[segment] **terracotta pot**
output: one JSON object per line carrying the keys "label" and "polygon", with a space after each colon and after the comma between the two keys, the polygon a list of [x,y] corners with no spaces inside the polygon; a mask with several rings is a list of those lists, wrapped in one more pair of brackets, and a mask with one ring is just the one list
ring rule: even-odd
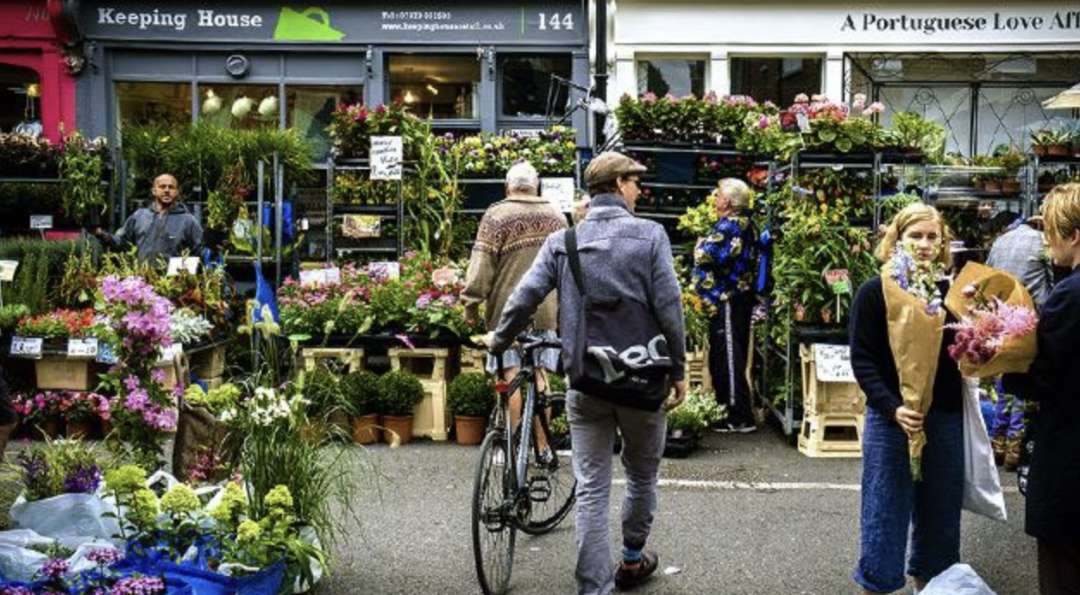
{"label": "terracotta pot", "polygon": [[112,424],[110,420],[101,420],[100,423],[101,433],[103,437],[107,437],[113,430]]}
{"label": "terracotta pot", "polygon": [[1021,186],[1019,180],[1006,180],[1001,183],[1001,189],[1004,194],[1016,194],[1020,192],[1020,188]]}
{"label": "terracotta pot", "polygon": [[326,442],[328,436],[329,430],[326,422],[322,420],[310,420],[300,427],[300,435],[302,440],[309,444],[320,445]]}
{"label": "terracotta pot", "polygon": [[387,443],[393,443],[395,433],[397,435],[399,444],[408,444],[412,439],[413,416],[394,416],[384,415],[382,418],[382,440]]}
{"label": "terracotta pot", "polygon": [[984,185],[984,191],[989,194],[1000,194],[1002,190],[1001,182],[997,181],[991,181],[987,180]]}
{"label": "terracotta pot", "polygon": [[379,437],[378,428],[379,418],[379,414],[369,414],[363,416],[350,418],[352,433],[352,439],[354,443],[363,445],[375,443]]}
{"label": "terracotta pot", "polygon": [[1070,155],[1070,150],[1069,146],[1065,145],[1051,145],[1047,147],[1047,154],[1052,155],[1059,156]]}
{"label": "terracotta pot", "polygon": [[1036,155],[1043,155],[1047,154],[1047,147],[1044,145],[1032,145],[1031,148],[1032,152]]}
{"label": "terracotta pot", "polygon": [[477,445],[482,442],[486,433],[487,418],[478,416],[465,416],[455,415],[455,432],[457,444],[462,445]]}
{"label": "terracotta pot", "polygon": [[68,421],[66,430],[66,434],[69,439],[76,439],[80,440],[89,438],[91,436],[93,429],[91,423],[86,421]]}

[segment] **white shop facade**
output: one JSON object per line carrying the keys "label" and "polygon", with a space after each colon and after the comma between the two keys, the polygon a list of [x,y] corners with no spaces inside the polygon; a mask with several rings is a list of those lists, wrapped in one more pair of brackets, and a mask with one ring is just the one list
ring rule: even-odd
{"label": "white shop facade", "polygon": [[741,2],[690,0],[658,3],[645,0],[614,0],[608,21],[609,52],[614,66],[608,97],[649,92],[682,96],[691,93],[741,94],[786,105],[799,93],[821,93],[834,100],[848,101],[856,92],[885,103],[889,112],[912,110],[945,124],[951,130],[947,149],[968,155],[991,152],[1003,142],[1027,149],[1029,130],[1047,122],[1059,124],[1075,115],[1067,110],[1045,110],[1041,102],[1080,81],[1080,6],[1059,2],[860,3],[771,1]]}

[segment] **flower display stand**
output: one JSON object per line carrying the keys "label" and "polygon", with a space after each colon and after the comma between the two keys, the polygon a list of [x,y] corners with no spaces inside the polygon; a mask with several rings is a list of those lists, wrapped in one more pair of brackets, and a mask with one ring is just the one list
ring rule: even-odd
{"label": "flower display stand", "polygon": [[225,369],[225,358],[226,352],[225,345],[216,345],[210,348],[191,352],[189,357],[191,372],[195,377],[205,380],[212,378],[222,377]]}
{"label": "flower display stand", "polygon": [[437,441],[446,441],[448,437],[451,420],[446,403],[449,350],[442,348],[408,349],[394,349],[387,350],[392,369],[406,371],[417,377],[420,381],[425,393],[424,398],[414,411],[413,432],[415,436],[429,437]]}
{"label": "flower display stand", "polygon": [[460,348],[460,362],[459,371],[461,374],[470,373],[477,373],[484,374],[486,371],[485,367],[486,365],[487,351],[465,347]]}
{"label": "flower display stand", "polygon": [[361,348],[340,348],[306,347],[301,350],[300,356],[305,371],[314,371],[321,360],[328,360],[335,359],[341,362],[345,367],[345,373],[362,371],[364,367],[365,350]]}
{"label": "flower display stand", "polygon": [[706,390],[712,390],[712,381],[708,363],[709,355],[708,346],[686,352],[686,372],[685,377],[689,386],[699,386]]}
{"label": "flower display stand", "polygon": [[37,388],[49,390],[64,390],[85,391],[94,388],[97,384],[97,377],[92,372],[95,363],[93,359],[77,358],[69,358],[65,356],[45,356],[35,361],[36,383]]}
{"label": "flower display stand", "polygon": [[[864,424],[865,396],[854,381],[837,381],[834,372],[819,370],[818,362],[813,345],[802,344],[800,348],[804,413],[798,440],[798,450],[808,457],[861,458],[861,440]],[[829,346],[843,349],[847,346]]]}

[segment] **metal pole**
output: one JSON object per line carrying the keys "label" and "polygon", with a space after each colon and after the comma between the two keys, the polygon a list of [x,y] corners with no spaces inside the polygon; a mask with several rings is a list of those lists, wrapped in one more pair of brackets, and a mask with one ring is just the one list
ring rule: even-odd
{"label": "metal pole", "polygon": [[282,271],[282,251],[283,229],[283,167],[279,160],[279,155],[276,151],[274,154],[275,190],[275,257],[276,262],[275,273],[275,289],[281,285]]}
{"label": "metal pole", "polygon": [[[609,76],[607,70],[607,48],[608,40],[607,31],[608,11],[607,0],[595,0],[596,7],[595,22],[595,29],[596,49],[595,53],[594,96],[603,101],[607,101],[607,85]],[[604,136],[604,129],[603,120],[606,115],[592,114],[595,136],[595,147],[603,146],[607,139]]]}
{"label": "metal pole", "polygon": [[262,229],[264,224],[263,219],[264,189],[264,178],[265,162],[261,160],[257,162],[257,174],[258,178],[257,187],[257,227],[256,232],[257,260],[261,263],[263,255],[262,234]]}

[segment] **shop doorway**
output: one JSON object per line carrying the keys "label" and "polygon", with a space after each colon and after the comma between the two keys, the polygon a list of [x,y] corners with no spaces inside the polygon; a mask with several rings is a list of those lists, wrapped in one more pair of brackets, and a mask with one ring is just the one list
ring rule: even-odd
{"label": "shop doorway", "polygon": [[886,115],[902,111],[914,111],[945,126],[949,130],[946,151],[964,155],[989,154],[1003,144],[1027,151],[1030,143],[1030,132],[1048,126],[1068,126],[1073,114],[1066,110],[1045,110],[1041,102],[1077,83],[1080,71],[1080,53],[910,53],[880,54],[849,54],[845,56],[845,91],[849,99],[859,92],[886,105]]}
{"label": "shop doorway", "polygon": [[41,90],[40,76],[33,69],[0,63],[0,132],[9,133],[18,131],[38,136],[42,133],[40,98]]}

